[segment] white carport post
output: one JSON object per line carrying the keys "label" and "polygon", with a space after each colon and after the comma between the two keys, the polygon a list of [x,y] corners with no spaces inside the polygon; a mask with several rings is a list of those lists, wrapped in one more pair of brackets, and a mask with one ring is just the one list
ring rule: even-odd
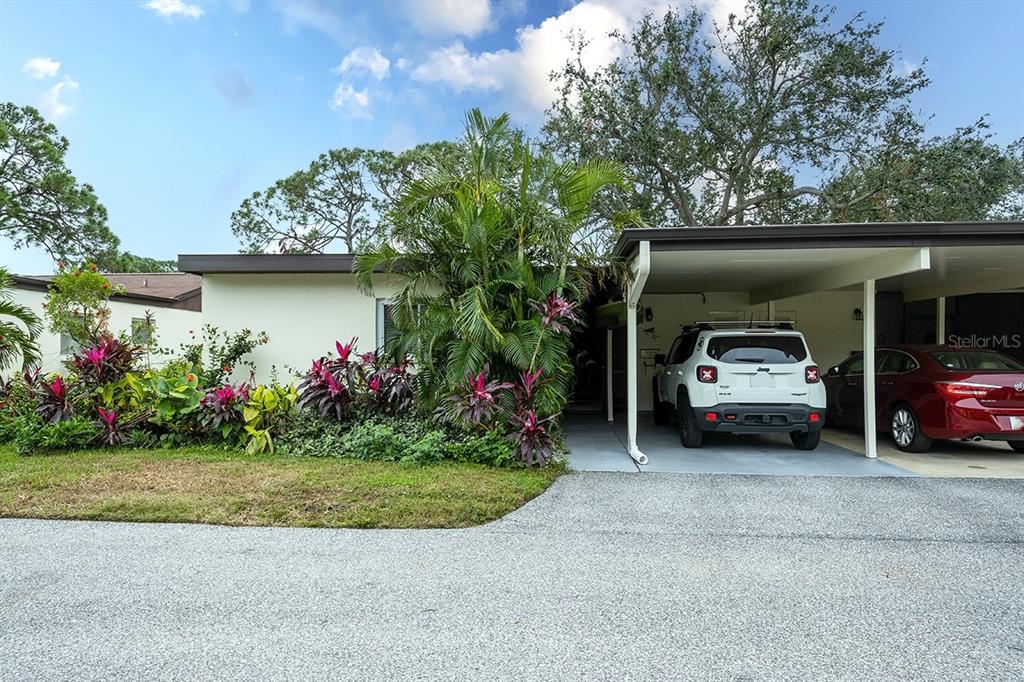
{"label": "white carport post", "polygon": [[637,445],[638,402],[637,391],[638,372],[637,365],[638,350],[637,331],[637,307],[650,271],[650,241],[639,241],[636,255],[632,264],[633,278],[627,289],[626,304],[627,356],[627,444],[628,454],[639,464],[646,464],[648,460],[646,455],[640,451]]}
{"label": "white carport post", "polygon": [[936,299],[936,343],[941,344],[945,344],[946,330],[946,299],[943,295]]}
{"label": "white carport post", "polygon": [[876,458],[877,454],[875,364],[875,303],[876,283],[874,279],[864,281],[863,288],[863,374],[865,456],[869,458]]}
{"label": "white carport post", "polygon": [[608,327],[606,334],[606,389],[607,411],[607,421],[610,423],[614,421],[613,408],[613,327]]}

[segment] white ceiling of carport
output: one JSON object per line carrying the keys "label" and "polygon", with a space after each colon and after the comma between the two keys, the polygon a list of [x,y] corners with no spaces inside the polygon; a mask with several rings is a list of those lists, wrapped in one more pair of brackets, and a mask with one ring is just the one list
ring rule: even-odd
{"label": "white ceiling of carport", "polygon": [[834,283],[842,272],[856,273],[873,267],[879,271],[877,285],[878,291],[903,291],[906,301],[1024,287],[1024,246],[953,246],[929,248],[929,269],[894,275],[885,269],[887,263],[900,263],[920,250],[915,248],[840,248],[662,251],[651,250],[651,274],[644,289],[644,293],[707,292],[750,292],[756,298],[759,292],[788,288],[801,293],[813,293],[821,290],[860,288],[852,282],[836,288]]}

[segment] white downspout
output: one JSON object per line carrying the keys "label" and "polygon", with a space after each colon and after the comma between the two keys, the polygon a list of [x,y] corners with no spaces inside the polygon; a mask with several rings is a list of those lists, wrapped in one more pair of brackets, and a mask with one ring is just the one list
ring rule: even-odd
{"label": "white downspout", "polygon": [[875,363],[875,297],[876,283],[874,279],[864,281],[863,288],[863,371],[864,424],[865,456],[869,458],[877,458],[877,449]]}
{"label": "white downspout", "polygon": [[946,297],[938,297],[936,300],[936,343],[945,345],[946,341]]}
{"label": "white downspout", "polygon": [[607,420],[610,424],[614,421],[613,404],[613,328],[609,327],[606,333],[606,380]]}
{"label": "white downspout", "polygon": [[638,449],[637,441],[638,400],[637,395],[638,370],[637,365],[638,350],[637,331],[637,307],[650,271],[650,241],[639,241],[638,251],[633,263],[634,279],[628,286],[626,299],[627,365],[627,449],[630,456],[639,464],[647,464],[648,457]]}

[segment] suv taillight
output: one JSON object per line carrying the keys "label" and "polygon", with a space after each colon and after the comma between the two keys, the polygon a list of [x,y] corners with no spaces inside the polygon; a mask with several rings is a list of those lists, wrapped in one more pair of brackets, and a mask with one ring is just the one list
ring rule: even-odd
{"label": "suv taillight", "polygon": [[705,366],[701,365],[696,368],[697,378],[700,383],[717,383],[717,368],[713,366]]}
{"label": "suv taillight", "polygon": [[814,365],[810,365],[805,368],[805,381],[809,384],[816,383],[820,382],[820,372],[818,366]]}

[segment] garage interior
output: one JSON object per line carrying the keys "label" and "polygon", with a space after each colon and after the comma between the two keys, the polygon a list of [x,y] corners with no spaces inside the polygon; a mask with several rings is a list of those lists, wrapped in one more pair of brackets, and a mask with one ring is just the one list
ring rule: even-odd
{"label": "garage interior", "polygon": [[[715,470],[724,464],[713,457],[724,448],[740,471],[744,471],[743,457],[758,457],[757,466],[785,473],[793,462],[806,470],[809,455],[843,460],[836,471],[853,475],[901,475],[885,463],[897,458],[920,473],[942,465],[943,460],[970,455],[981,476],[991,463],[1024,473],[1024,458],[1001,443],[941,443],[934,452],[912,457],[889,446],[887,434],[875,435],[873,351],[880,345],[946,342],[989,347],[1024,360],[1024,222],[865,224],[635,229],[623,231],[614,252],[629,261],[635,277],[621,299],[597,307],[594,326],[605,334],[602,385],[604,430],[594,422],[572,421],[566,426],[571,449],[626,452],[640,470],[672,470],[673,462],[686,457],[692,470]],[[756,437],[714,438],[709,451],[684,451],[672,429],[654,429],[650,418],[654,355],[665,352],[683,325],[696,321],[793,320],[823,373],[856,351],[866,356],[864,383],[865,432],[828,429],[819,451],[795,454],[786,442]]]}

